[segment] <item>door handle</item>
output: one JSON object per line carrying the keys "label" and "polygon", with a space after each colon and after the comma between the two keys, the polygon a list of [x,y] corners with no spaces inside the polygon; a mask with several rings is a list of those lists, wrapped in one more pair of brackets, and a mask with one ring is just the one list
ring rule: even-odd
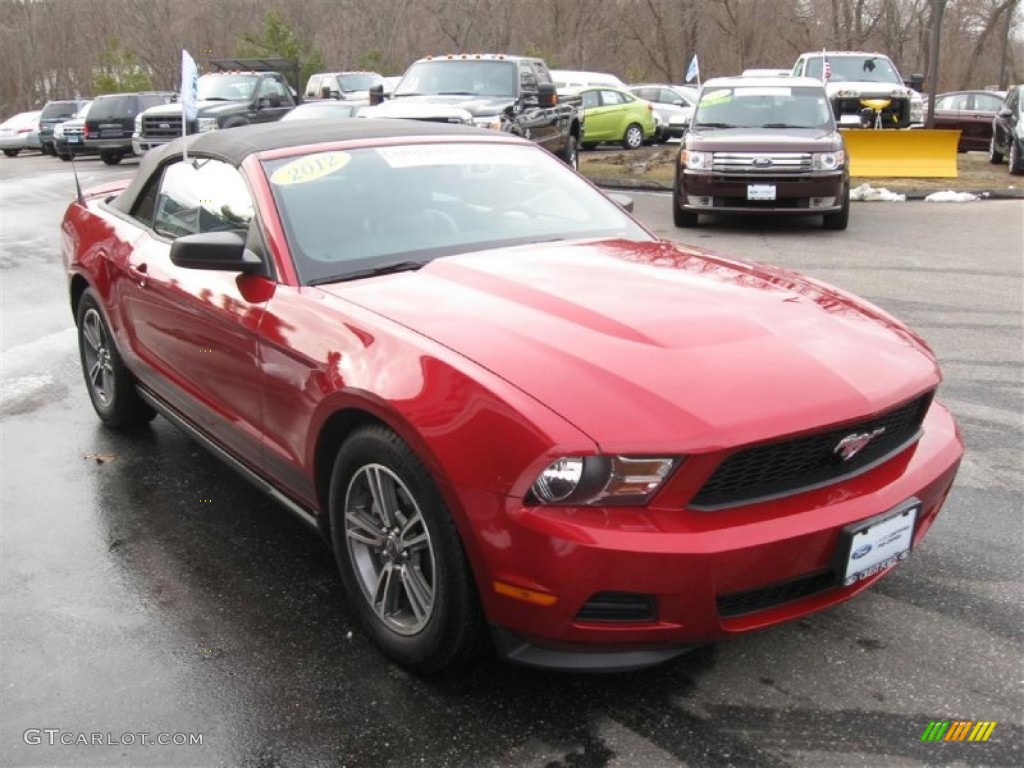
{"label": "door handle", "polygon": [[148,276],[148,269],[147,264],[143,263],[137,266],[131,265],[128,266],[127,271],[132,280],[133,280],[141,287],[145,287]]}

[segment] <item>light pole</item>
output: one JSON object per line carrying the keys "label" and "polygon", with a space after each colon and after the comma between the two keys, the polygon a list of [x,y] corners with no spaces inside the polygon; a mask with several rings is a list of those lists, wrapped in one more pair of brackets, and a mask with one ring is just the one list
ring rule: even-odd
{"label": "light pole", "polygon": [[930,94],[925,122],[925,128],[934,128],[934,113],[938,82],[939,58],[942,18],[947,0],[932,0],[932,23],[930,33],[930,59],[928,73],[929,77],[928,90]]}

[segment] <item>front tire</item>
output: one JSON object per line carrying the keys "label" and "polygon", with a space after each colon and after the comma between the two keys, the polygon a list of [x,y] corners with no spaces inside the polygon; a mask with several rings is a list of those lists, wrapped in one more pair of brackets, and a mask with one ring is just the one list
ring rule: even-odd
{"label": "front tire", "polygon": [[633,123],[627,127],[623,137],[622,144],[625,149],[638,149],[643,145],[644,141],[643,129],[639,124]]}
{"label": "front tire", "polygon": [[823,215],[823,219],[822,223],[824,229],[840,231],[847,229],[849,220],[850,200],[849,190],[848,188],[846,194],[842,208],[837,212]]}
{"label": "front tire", "polygon": [[81,366],[90,398],[99,419],[107,426],[117,429],[129,429],[141,427],[151,421],[156,415],[154,410],[142,400],[136,389],[134,377],[123,364],[104,316],[98,299],[92,289],[87,289],[80,299],[76,316]]}
{"label": "front tire", "polygon": [[112,152],[100,153],[101,160],[108,165],[118,165],[122,160],[124,156],[120,153]]}
{"label": "front tire", "polygon": [[575,135],[570,134],[567,139],[567,144],[560,157],[568,166],[574,170],[578,170],[579,165],[578,154],[578,144]]}
{"label": "front tire", "polygon": [[3,152],[7,157],[16,157],[19,153],[21,149],[4,149]]}
{"label": "front tire", "polygon": [[384,426],[369,426],[354,432],[344,443],[333,466],[329,507],[333,549],[344,587],[365,628],[388,657],[420,673],[432,673],[464,662],[476,654],[483,636],[484,621],[473,578],[453,520],[430,473],[401,438]]}
{"label": "front tire", "polygon": [[1009,172],[1014,175],[1024,175],[1024,153],[1022,153],[1021,141],[1013,139],[1011,142],[1009,161]]}
{"label": "front tire", "polygon": [[989,162],[994,165],[998,165],[1002,163],[1004,159],[1004,155],[996,148],[995,135],[990,140],[988,156]]}

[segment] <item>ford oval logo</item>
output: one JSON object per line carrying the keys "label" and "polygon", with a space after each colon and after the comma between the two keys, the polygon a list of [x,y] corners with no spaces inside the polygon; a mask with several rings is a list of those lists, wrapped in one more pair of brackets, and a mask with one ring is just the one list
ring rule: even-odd
{"label": "ford oval logo", "polygon": [[772,166],[773,162],[771,158],[765,157],[757,157],[751,162],[755,167],[764,168]]}
{"label": "ford oval logo", "polygon": [[158,128],[164,129],[168,129],[170,128],[170,124],[168,123],[160,123]]}
{"label": "ford oval logo", "polygon": [[872,544],[864,544],[852,552],[851,558],[855,560],[863,557],[867,555],[872,549]]}

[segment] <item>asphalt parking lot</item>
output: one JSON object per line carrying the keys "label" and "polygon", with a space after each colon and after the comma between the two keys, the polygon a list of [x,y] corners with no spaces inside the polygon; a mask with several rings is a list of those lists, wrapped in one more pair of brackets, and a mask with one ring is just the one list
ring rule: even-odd
{"label": "asphalt parking lot", "polygon": [[[162,419],[136,437],[111,434],[98,426],[83,386],[60,262],[60,216],[75,192],[70,167],[52,157],[0,158],[0,372],[0,495],[3,511],[0,545],[0,765],[252,766],[533,766],[540,767],[1021,765],[1024,761],[1024,608],[1022,604],[1024,413],[1024,201],[855,204],[847,232],[824,232],[815,220],[720,220],[687,232],[673,228],[668,196],[635,193],[636,213],[654,232],[706,248],[798,269],[863,295],[912,324],[935,348],[946,377],[939,394],[957,415],[968,448],[958,482],[931,534],[908,561],[859,599],[799,622],[699,649],[669,664],[640,673],[587,677],[535,672],[488,659],[458,674],[420,680],[378,655],[346,605],[330,554],[309,531]],[[932,720],[997,721],[987,743],[921,743],[921,734]],[[129,175],[134,162],[111,168],[87,159],[78,164],[85,186]]]}

